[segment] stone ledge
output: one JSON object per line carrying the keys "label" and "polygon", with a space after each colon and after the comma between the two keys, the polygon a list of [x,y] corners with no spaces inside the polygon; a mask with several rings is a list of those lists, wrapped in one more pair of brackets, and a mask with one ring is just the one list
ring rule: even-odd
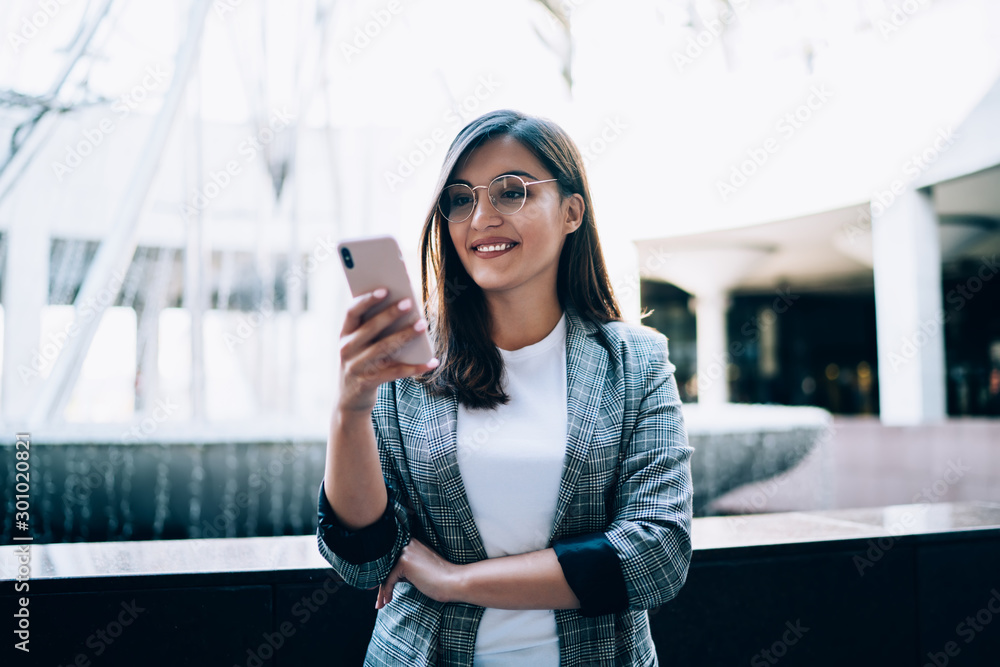
{"label": "stone ledge", "polygon": [[[694,518],[692,532],[695,557],[714,558],[714,552],[748,549],[761,554],[764,546],[774,553],[791,554],[819,543],[846,542],[840,548],[856,548],[855,541],[889,539],[900,544],[942,539],[959,540],[985,535],[1000,535],[1000,503],[962,502],[837,510]],[[250,582],[256,573],[265,573],[269,582],[281,573],[328,569],[330,564],[318,553],[315,534],[296,536],[39,544],[31,547],[32,583],[52,579],[140,577],[220,574]],[[0,546],[0,581],[11,581],[16,577],[16,545]]]}

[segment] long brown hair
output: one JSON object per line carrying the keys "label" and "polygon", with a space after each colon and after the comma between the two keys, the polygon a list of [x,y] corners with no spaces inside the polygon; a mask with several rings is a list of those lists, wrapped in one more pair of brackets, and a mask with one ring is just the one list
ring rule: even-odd
{"label": "long brown hair", "polygon": [[582,157],[576,145],[563,129],[551,121],[510,110],[501,110],[488,113],[472,121],[461,130],[449,148],[421,234],[421,275],[424,309],[440,365],[417,379],[436,396],[455,394],[467,408],[494,408],[510,399],[501,388],[502,358],[492,339],[490,317],[482,290],[467,273],[455,249],[447,228],[449,223],[441,217],[436,204],[460,160],[486,140],[509,135],[531,151],[557,180],[563,198],[578,194],[584,199],[585,210],[581,226],[567,237],[559,259],[557,289],[560,306],[564,309],[571,302],[581,317],[598,322],[621,321],[621,312],[610,282],[598,236],[590,194]]}

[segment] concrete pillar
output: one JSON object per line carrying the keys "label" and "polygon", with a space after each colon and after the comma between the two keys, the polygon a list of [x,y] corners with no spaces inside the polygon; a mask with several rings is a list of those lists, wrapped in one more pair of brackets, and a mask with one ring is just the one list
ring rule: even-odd
{"label": "concrete pillar", "polygon": [[728,366],[726,319],[729,299],[725,291],[717,290],[695,295],[697,372],[698,382],[698,404],[717,406],[728,402],[729,394],[727,374]]}
{"label": "concrete pillar", "polygon": [[640,243],[640,267],[645,276],[665,280],[695,296],[697,372],[698,380],[698,400],[700,404],[718,406],[729,401],[728,377],[728,346],[726,321],[730,291],[770,253],[770,248],[743,246],[710,248],[671,253],[669,238],[659,241]]}
{"label": "concrete pillar", "polygon": [[25,422],[29,405],[41,381],[41,374],[51,365],[65,343],[64,337],[53,337],[45,342],[41,341],[41,318],[48,299],[49,277],[50,237],[45,225],[33,217],[22,213],[7,231],[6,256],[4,282],[4,331],[2,377],[2,414],[4,423],[18,427]]}
{"label": "concrete pillar", "polygon": [[875,206],[872,212],[872,234],[876,307],[880,410],[881,421],[888,425],[916,425],[942,420],[946,415],[943,313],[941,289],[941,261],[938,220],[929,192],[908,191],[901,194],[889,207]]}

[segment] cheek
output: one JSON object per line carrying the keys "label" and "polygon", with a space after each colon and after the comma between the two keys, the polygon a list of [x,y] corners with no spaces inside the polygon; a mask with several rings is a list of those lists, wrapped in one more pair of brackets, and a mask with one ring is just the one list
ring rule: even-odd
{"label": "cheek", "polygon": [[454,248],[459,257],[464,257],[465,240],[465,234],[460,230],[449,227],[447,232]]}
{"label": "cheek", "polygon": [[519,229],[522,241],[528,248],[529,252],[546,252],[560,243],[560,236],[556,221],[547,216],[539,216],[523,224]]}

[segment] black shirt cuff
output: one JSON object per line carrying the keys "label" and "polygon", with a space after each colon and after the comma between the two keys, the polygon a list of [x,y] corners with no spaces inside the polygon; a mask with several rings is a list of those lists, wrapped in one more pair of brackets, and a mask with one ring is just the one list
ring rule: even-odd
{"label": "black shirt cuff", "polygon": [[320,482],[318,512],[318,528],[323,541],[332,552],[352,565],[358,565],[379,559],[390,551],[394,544],[397,534],[397,526],[391,498],[382,516],[374,523],[357,530],[349,530],[338,520],[325,494],[324,481]]}
{"label": "black shirt cuff", "polygon": [[560,539],[552,544],[568,584],[581,603],[580,614],[586,617],[593,617],[627,610],[629,606],[626,585],[620,561],[615,549],[604,533],[593,533]]}

